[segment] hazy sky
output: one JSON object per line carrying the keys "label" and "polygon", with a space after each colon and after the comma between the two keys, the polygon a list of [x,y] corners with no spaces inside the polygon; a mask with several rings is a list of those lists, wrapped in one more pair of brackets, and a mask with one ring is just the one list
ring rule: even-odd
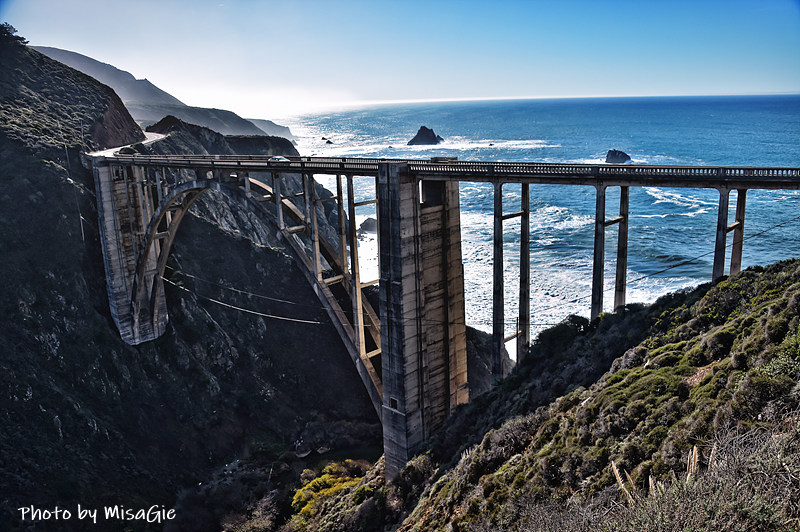
{"label": "hazy sky", "polygon": [[78,52],[145,78],[190,105],[224,108],[252,118],[272,118],[318,109],[332,103],[395,100],[575,96],[785,93],[800,93],[800,0],[638,0],[634,1],[556,0],[544,1],[324,0],[0,0],[0,19],[13,25],[32,44],[58,47]]}

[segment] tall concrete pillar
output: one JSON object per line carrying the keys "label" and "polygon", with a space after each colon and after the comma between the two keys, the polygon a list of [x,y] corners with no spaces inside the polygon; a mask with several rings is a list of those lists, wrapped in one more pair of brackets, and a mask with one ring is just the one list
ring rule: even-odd
{"label": "tall concrete pillar", "polygon": [[492,383],[497,384],[502,378],[502,354],[504,350],[505,337],[504,326],[504,286],[503,263],[503,214],[502,191],[502,182],[498,181],[494,183],[493,198],[494,202],[493,255],[493,303],[492,320],[493,324],[492,341]]}
{"label": "tall concrete pillar", "polygon": [[407,170],[407,164],[381,164],[378,182],[378,217],[379,221],[381,328],[384,448],[387,480],[395,477],[424,440],[439,427],[456,405],[469,401],[466,367],[466,336],[460,237],[458,186],[457,182],[423,182],[422,186]]}
{"label": "tall concrete pillar", "polygon": [[615,311],[626,305],[626,287],[627,265],[628,239],[629,211],[629,186],[620,186],[620,206],[618,222],[619,224],[618,230],[617,253],[614,308]]}
{"label": "tall concrete pillar", "polygon": [[716,281],[724,275],[724,266],[726,250],[726,240],[728,229],[728,212],[730,189],[719,189],[720,195],[714,257],[712,276],[712,281]]}
{"label": "tall concrete pillar", "polygon": [[743,245],[746,201],[747,189],[737,189],[736,218],[731,228],[734,231],[733,238],[730,267],[730,275],[735,275],[741,271]]}
{"label": "tall concrete pillar", "polygon": [[606,189],[605,185],[597,185],[596,190],[596,213],[595,217],[593,275],[592,288],[591,311],[590,316],[592,320],[596,319],[602,311],[603,307],[604,252],[605,250],[605,193]]}
{"label": "tall concrete pillar", "polygon": [[276,206],[276,213],[278,224],[279,229],[283,229],[285,225],[283,214],[282,202],[281,185],[281,175],[277,172],[272,172],[273,190],[274,198]]}
{"label": "tall concrete pillar", "polygon": [[528,353],[530,346],[530,211],[529,184],[523,183],[521,187],[521,212],[520,257],[519,315],[519,319],[517,335],[517,363],[521,362]]}
{"label": "tall concrete pillar", "polygon": [[359,350],[360,358],[366,359],[364,328],[364,315],[363,311],[359,261],[358,258],[358,245],[353,176],[347,175],[347,182],[348,207],[349,223],[350,261],[350,288],[353,316],[353,327],[355,335],[355,344]]}

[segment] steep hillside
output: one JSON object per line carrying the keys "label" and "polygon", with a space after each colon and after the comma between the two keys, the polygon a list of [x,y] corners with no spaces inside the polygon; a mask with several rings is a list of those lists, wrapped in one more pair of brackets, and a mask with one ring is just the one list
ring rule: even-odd
{"label": "steep hillside", "polygon": [[173,115],[188,123],[199,124],[225,135],[274,135],[294,139],[288,127],[278,125],[268,120],[257,120],[258,124],[240,117],[231,111],[187,106],[175,97],[160,89],[146,79],[138,80],[130,73],[78,53],[51,47],[38,46],[33,48],[45,55],[84,73],[113,88],[122,99],[134,120],[143,128],[157,122],[168,115]]}
{"label": "steep hillside", "polygon": [[146,79],[138,80],[130,73],[119,69],[113,66],[74,52],[57,48],[41,46],[30,47],[49,57],[84,73],[113,88],[123,101],[146,102],[157,104],[184,105],[181,101],[157,87]]}
{"label": "steep hillside", "polygon": [[[79,163],[79,151],[136,142],[145,137],[110,88],[25,46],[4,25],[0,34],[0,213],[0,273],[3,277],[0,329],[0,530],[81,530],[79,523],[22,523],[19,507],[101,508],[106,505],[123,505],[127,508],[174,507],[180,491],[209,477],[217,468],[247,454],[283,459],[274,470],[305,467],[294,455],[295,442],[301,439],[331,449],[379,444],[381,428],[352,363],[302,274],[279,248],[256,244],[197,217],[187,217],[178,234],[169,263],[168,305],[171,325],[164,338],[133,348],[122,343],[109,315],[92,178]],[[214,299],[268,315],[319,321],[312,326],[237,311],[214,303]],[[106,522],[97,530],[146,529],[141,523]]]}
{"label": "steep hillside", "polygon": [[[0,130],[7,150],[21,149],[30,154],[61,149],[60,154],[47,153],[52,162],[59,158],[62,165],[66,165],[64,148],[89,150],[122,145],[144,139],[143,133],[131,118],[118,96],[108,87],[97,83],[87,75],[67,67],[13,40],[12,30],[5,26],[1,31],[8,35],[0,41],[4,52],[0,59]],[[2,157],[0,164],[13,165],[15,160],[10,155]]]}
{"label": "steep hillside", "polygon": [[465,406],[430,444],[429,451],[412,460],[394,484],[383,484],[381,461],[367,473],[339,474],[334,470],[308,475],[308,484],[294,496],[295,516],[282,530],[378,530],[384,527],[410,531],[449,530],[799,530],[800,522],[800,261],[794,259],[764,268],[752,268],[718,284],[667,296],[649,307],[630,307],[620,315],[604,315],[596,324],[573,318],[539,337],[533,356],[497,389]]}

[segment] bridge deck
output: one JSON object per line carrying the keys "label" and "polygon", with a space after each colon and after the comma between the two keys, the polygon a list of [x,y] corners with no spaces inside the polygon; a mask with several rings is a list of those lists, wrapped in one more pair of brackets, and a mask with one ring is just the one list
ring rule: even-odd
{"label": "bridge deck", "polygon": [[380,163],[407,164],[410,172],[421,179],[484,182],[578,185],[682,187],[686,188],[771,189],[800,189],[800,167],[705,166],[648,165],[628,164],[578,164],[452,161],[448,160],[429,160],[305,157],[291,157],[284,161],[276,161],[267,156],[214,155],[204,156],[119,156],[104,158],[105,162],[113,164],[134,164],[138,166],[185,168],[204,168],[229,171],[265,171],[339,175],[378,176]]}

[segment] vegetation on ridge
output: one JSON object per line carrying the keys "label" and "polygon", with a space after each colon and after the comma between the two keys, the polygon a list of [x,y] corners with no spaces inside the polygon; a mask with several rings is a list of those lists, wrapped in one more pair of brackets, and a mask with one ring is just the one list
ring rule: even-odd
{"label": "vegetation on ridge", "polygon": [[[800,336],[800,260],[749,269],[720,283],[666,296],[649,307],[630,307],[620,315],[605,315],[592,325],[574,317],[540,337],[532,356],[497,389],[461,409],[421,455],[410,462],[395,483],[383,484],[380,462],[359,482],[315,502],[316,512],[297,516],[286,526],[286,530],[422,530],[667,530],[704,528],[710,530],[796,530],[800,528]],[[578,383],[561,377],[591,378],[591,363],[599,360],[608,370],[593,383]],[[616,344],[617,356],[608,357]],[[557,397],[545,402],[548,393]]]}

